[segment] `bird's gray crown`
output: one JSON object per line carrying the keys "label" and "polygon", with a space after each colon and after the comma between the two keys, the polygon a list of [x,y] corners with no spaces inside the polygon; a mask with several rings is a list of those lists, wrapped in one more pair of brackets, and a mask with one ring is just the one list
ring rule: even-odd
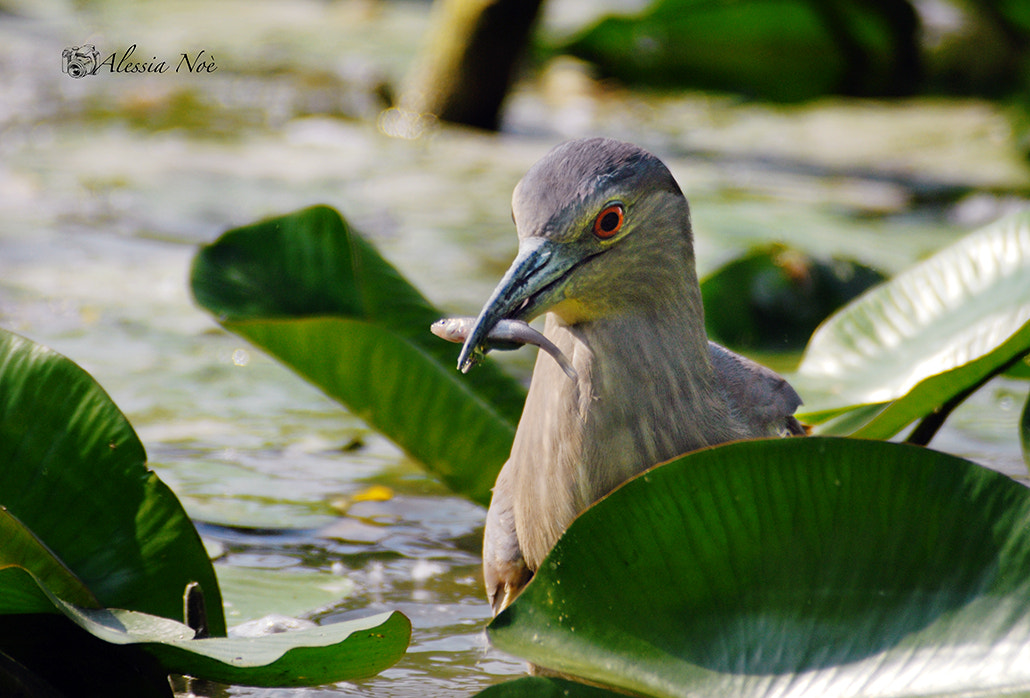
{"label": "bird's gray crown", "polygon": [[512,205],[520,236],[560,237],[582,212],[584,205],[592,209],[587,215],[591,217],[596,213],[593,209],[611,199],[657,191],[667,191],[682,195],[681,191],[665,164],[657,157],[635,145],[606,138],[592,138],[569,141],[555,147],[531,168],[515,188]]}

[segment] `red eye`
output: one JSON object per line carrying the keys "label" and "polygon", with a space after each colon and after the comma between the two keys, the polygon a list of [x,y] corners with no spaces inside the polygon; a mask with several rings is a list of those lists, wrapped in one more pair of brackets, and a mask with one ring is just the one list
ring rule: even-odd
{"label": "red eye", "polygon": [[611,238],[621,229],[624,219],[624,207],[620,204],[611,204],[603,209],[595,219],[593,227],[593,232],[598,238],[605,239]]}

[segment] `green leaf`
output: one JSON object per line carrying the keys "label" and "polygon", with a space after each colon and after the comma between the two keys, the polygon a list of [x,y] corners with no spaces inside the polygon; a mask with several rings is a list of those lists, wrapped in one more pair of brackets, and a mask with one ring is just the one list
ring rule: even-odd
{"label": "green leaf", "polygon": [[63,612],[77,624],[95,636],[115,645],[138,645],[157,658],[168,671],[226,684],[278,687],[318,685],[371,676],[394,664],[404,653],[410,640],[411,624],[400,612],[383,613],[365,618],[307,629],[252,638],[216,637],[192,640],[193,631],[187,626],[167,619],[131,611],[103,609],[80,609],[61,602]]}
{"label": "green leaf", "polygon": [[1020,440],[1024,462],[1030,467],[1030,395],[1027,396],[1027,401],[1022,410],[1020,422]]}
{"label": "green leaf", "polygon": [[815,437],[734,443],[690,454],[631,480],[577,518],[555,546],[521,596],[489,625],[489,636],[496,646],[546,668],[649,696],[726,695],[757,698],[772,695],[852,696],[995,695],[1030,688],[1030,490],[1002,475],[955,457],[906,444]]}
{"label": "green leaf", "polygon": [[631,83],[662,86],[685,86],[741,93],[772,100],[793,101],[808,99],[831,93],[864,94],[896,93],[911,79],[905,57],[916,48],[911,32],[905,33],[906,7],[882,9],[873,4],[838,0],[813,3],[802,0],[656,0],[640,15],[606,17],[560,48],[595,64],[606,74]]}
{"label": "green leaf", "polygon": [[[133,609],[168,618],[182,618],[183,591],[190,581],[199,581],[207,597],[209,626],[213,634],[224,634],[225,626],[215,574],[198,534],[174,494],[145,465],[145,450],[123,414],[90,376],[65,357],[9,332],[0,330],[0,504],[19,522],[18,536],[32,536],[38,545],[23,548],[18,565],[80,602],[83,585],[101,605]],[[36,601],[19,610],[8,601],[0,605],[6,613],[39,611]],[[67,574],[55,574],[56,566],[65,566]],[[9,518],[5,525],[9,531],[13,524]]]}
{"label": "green leaf", "polygon": [[793,380],[805,402],[803,420],[817,423],[860,406],[883,405],[880,409],[865,410],[868,420],[857,424],[851,418],[844,428],[829,424],[822,433],[846,433],[869,438],[889,438],[916,419],[920,419],[1009,366],[1030,351],[1030,213],[1020,213],[970,235],[860,297],[826,321],[812,337]]}
{"label": "green leaf", "polygon": [[559,678],[530,676],[494,685],[477,694],[475,698],[618,698],[624,694]]}
{"label": "green leaf", "polygon": [[[53,612],[52,604],[39,592],[38,586],[45,586],[59,597],[84,607],[99,607],[99,603],[89,590],[53,553],[4,507],[0,507],[0,540],[3,544],[0,548],[0,589],[5,590],[0,596],[0,614]],[[9,573],[9,570],[21,570],[32,577]]]}
{"label": "green leaf", "polygon": [[[315,207],[230,231],[199,251],[192,268],[191,280],[194,297],[226,327],[274,355],[386,435],[455,490],[485,504],[497,473],[508,455],[525,397],[524,388],[489,363],[464,377],[455,370],[458,348],[431,335],[428,325],[446,314],[436,309],[334,211],[327,207]],[[460,425],[460,438],[455,438],[455,425]]]}
{"label": "green leaf", "polygon": [[[37,593],[77,626],[107,645],[107,649],[72,640],[61,661],[75,661],[77,652],[89,652],[98,659],[123,656],[121,648],[131,646],[144,650],[159,661],[162,673],[176,673],[228,684],[263,686],[309,686],[371,676],[394,664],[403,655],[410,640],[411,626],[407,618],[398,612],[386,613],[346,622],[252,638],[215,637],[195,639],[193,629],[174,620],[144,613],[119,609],[81,608],[61,600],[21,568],[12,568],[9,572],[36,586]],[[32,636],[40,622],[47,628],[51,617],[44,615],[17,616],[21,621],[15,639]]]}
{"label": "green leaf", "polygon": [[1010,378],[1026,380],[1030,379],[1030,353],[1026,356],[1024,356],[1022,360],[1017,362],[1007,369],[1004,375]]}

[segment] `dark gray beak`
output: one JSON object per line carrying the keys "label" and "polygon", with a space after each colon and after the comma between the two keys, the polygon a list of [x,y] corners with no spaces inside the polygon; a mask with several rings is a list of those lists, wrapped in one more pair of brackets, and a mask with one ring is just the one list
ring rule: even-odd
{"label": "dark gray beak", "polygon": [[556,243],[543,238],[533,237],[523,239],[520,243],[518,254],[480,313],[473,329],[466,339],[458,360],[458,369],[466,374],[484,352],[486,338],[497,323],[505,319],[519,319],[528,321],[538,316],[564,298],[561,281],[566,274],[577,262],[568,245]]}

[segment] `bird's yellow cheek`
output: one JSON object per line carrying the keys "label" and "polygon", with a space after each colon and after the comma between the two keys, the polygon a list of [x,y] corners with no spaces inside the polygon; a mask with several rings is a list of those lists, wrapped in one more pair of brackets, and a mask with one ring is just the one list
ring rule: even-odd
{"label": "bird's yellow cheek", "polygon": [[547,310],[554,313],[567,325],[574,325],[583,322],[594,320],[602,315],[600,309],[590,304],[585,303],[576,298],[566,298]]}

